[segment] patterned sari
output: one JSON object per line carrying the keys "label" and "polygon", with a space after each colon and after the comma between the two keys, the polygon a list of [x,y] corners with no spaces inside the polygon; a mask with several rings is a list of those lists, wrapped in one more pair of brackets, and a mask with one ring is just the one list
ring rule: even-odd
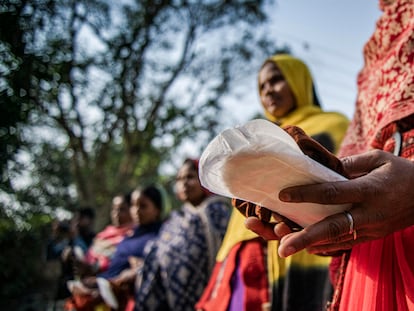
{"label": "patterned sari", "polygon": [[187,202],[181,210],[173,212],[169,219],[164,223],[159,234],[159,238],[155,240],[153,244],[148,247],[148,252],[136,286],[136,299],[135,310],[156,311],[180,311],[193,310],[206,285],[214,264],[215,258],[225,232],[229,217],[229,208],[227,200],[215,195],[210,195],[198,206],[193,206]]}
{"label": "patterned sari", "polygon": [[[400,156],[414,161],[414,0],[389,0],[380,2],[383,14],[377,23],[376,30],[364,48],[365,65],[358,77],[358,96],[355,114],[340,152],[340,156],[358,154],[371,149],[380,149],[398,154]],[[347,310],[371,310],[382,311],[397,310],[401,311],[414,310],[414,253],[412,249],[414,244],[414,225],[380,239],[356,245],[351,251],[343,279],[341,295],[337,297],[332,309]]]}

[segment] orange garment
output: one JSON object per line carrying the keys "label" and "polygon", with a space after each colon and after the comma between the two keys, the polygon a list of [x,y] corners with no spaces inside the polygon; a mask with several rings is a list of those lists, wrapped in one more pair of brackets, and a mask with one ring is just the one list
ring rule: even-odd
{"label": "orange garment", "polygon": [[[243,310],[263,310],[263,306],[269,305],[269,286],[267,278],[259,277],[266,274],[266,261],[264,253],[266,243],[261,238],[257,238],[246,243],[240,243],[233,247],[224,261],[216,263],[208,285],[204,291],[202,296],[196,306],[196,310],[213,311],[224,311],[228,310],[232,294],[232,288],[231,288],[233,273],[238,265],[241,273],[244,286],[243,297]],[[218,296],[214,293],[220,293]]]}
{"label": "orange garment", "polygon": [[[64,310],[67,311],[109,311],[113,310],[104,301],[100,295],[78,294],[72,296],[65,301]],[[113,292],[117,299],[119,306],[117,310],[122,311],[134,311],[135,303],[133,294],[133,290],[128,284],[118,285],[112,282],[110,282],[111,287]]]}

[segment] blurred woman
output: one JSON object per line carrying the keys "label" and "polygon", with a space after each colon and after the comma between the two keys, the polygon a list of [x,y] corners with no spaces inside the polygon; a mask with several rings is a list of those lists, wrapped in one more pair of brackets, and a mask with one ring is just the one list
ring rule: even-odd
{"label": "blurred woman", "polygon": [[104,295],[102,295],[98,288],[98,278],[108,279],[111,290],[116,298],[118,306],[117,310],[132,310],[134,305],[133,296],[134,288],[134,281],[136,276],[137,270],[142,264],[144,257],[144,248],[149,241],[155,239],[161,226],[161,216],[163,208],[163,200],[161,192],[156,186],[151,185],[147,187],[133,191],[130,197],[131,199],[130,217],[135,225],[134,229],[130,231],[118,245],[109,265],[108,269],[94,277],[84,278],[80,284],[78,283],[72,286],[72,299],[71,304],[67,303],[66,310],[88,311],[99,310],[110,310]]}
{"label": "blurred woman", "polygon": [[130,214],[135,224],[135,228],[131,234],[126,236],[122,242],[118,246],[110,264],[109,268],[98,276],[109,279],[117,276],[124,270],[130,268],[131,259],[136,258],[143,259],[145,244],[156,237],[161,226],[161,216],[163,205],[161,192],[154,186],[149,186],[143,189],[138,189],[132,192],[131,197],[131,203]]}
{"label": "blurred woman", "polygon": [[110,215],[111,220],[111,224],[107,226],[100,232],[96,236],[86,254],[84,261],[77,261],[77,271],[80,276],[94,275],[107,270],[118,245],[124,238],[128,234],[132,232],[134,225],[133,219],[130,212],[130,194],[126,194],[124,195],[118,195],[113,198]]}
{"label": "blurred woman", "polygon": [[[112,200],[111,211],[110,213],[111,223],[98,233],[92,241],[91,245],[87,248],[85,243],[75,233],[72,243],[68,243],[62,253],[62,269],[63,275],[61,279],[57,296],[65,298],[72,296],[66,285],[68,281],[77,278],[82,278],[95,275],[106,270],[109,266],[110,262],[118,244],[122,241],[127,233],[133,231],[133,224],[129,209],[130,207],[130,194],[118,194]],[[71,224],[73,228],[76,223],[86,224],[87,229],[90,224],[90,220],[93,219],[94,212],[92,212],[88,209],[82,209],[74,219]]]}
{"label": "blurred woman", "polygon": [[198,176],[198,160],[186,159],[176,175],[176,194],[179,200],[183,202],[181,209],[173,212],[171,216],[163,225],[160,231],[159,238],[151,245],[140,276],[137,283],[135,310],[172,310],[176,311],[193,310],[195,305],[207,283],[215,261],[215,257],[224,235],[229,217],[229,206],[227,200],[211,193],[202,188]]}

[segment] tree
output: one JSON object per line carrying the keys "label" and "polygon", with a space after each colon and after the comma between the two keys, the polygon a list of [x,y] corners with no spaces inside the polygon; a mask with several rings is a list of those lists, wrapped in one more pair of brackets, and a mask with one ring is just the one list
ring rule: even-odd
{"label": "tree", "polygon": [[[8,287],[1,290],[1,301],[38,286],[33,272],[38,266],[44,233],[43,228],[50,218],[43,216],[61,208],[73,210],[82,204],[96,206],[99,217],[98,227],[107,221],[110,198],[116,193],[123,192],[145,182],[156,181],[169,185],[170,176],[160,176],[159,168],[162,163],[179,164],[182,160],[182,145],[190,143],[196,155],[224,125],[228,116],[220,114],[225,97],[230,97],[241,76],[257,71],[257,65],[275,49],[275,42],[266,38],[266,12],[273,0],[256,0],[151,0],[7,0],[0,3],[0,216],[0,242],[9,252],[4,264],[6,273],[0,277]],[[25,258],[25,269],[21,269],[21,256]]]}
{"label": "tree", "polygon": [[[241,0],[228,1],[144,0],[111,2],[102,0],[43,0],[22,1],[14,0],[1,5],[1,44],[10,56],[10,64],[5,64],[9,73],[2,84],[1,100],[10,106],[15,102],[30,105],[30,118],[23,130],[25,140],[30,143],[26,154],[31,156],[31,165],[35,165],[29,179],[41,181],[29,188],[42,196],[42,205],[53,209],[68,201],[72,192],[80,203],[100,207],[101,225],[108,216],[107,203],[114,194],[134,187],[140,182],[157,180],[160,163],[171,161],[184,141],[192,140],[199,150],[219,131],[224,119],[220,112],[224,96],[229,96],[237,78],[257,68],[253,68],[276,47],[261,35],[260,27],[266,23],[265,8],[273,2],[262,0],[255,1]],[[46,179],[35,172],[55,174]],[[22,189],[26,198],[35,196]],[[70,184],[75,185],[76,191],[68,191]],[[63,171],[57,168],[67,167],[71,168]],[[56,195],[63,199],[56,201]]]}
{"label": "tree", "polygon": [[[23,39],[23,30],[20,26],[18,8],[11,5],[1,4],[0,9],[0,103],[0,189],[7,192],[12,191],[10,180],[8,165],[8,161],[12,160],[23,144],[20,125],[27,123],[28,115],[32,103],[28,95],[29,83],[28,74],[29,70],[27,64],[23,62],[25,46]],[[4,13],[9,9],[9,14]]]}

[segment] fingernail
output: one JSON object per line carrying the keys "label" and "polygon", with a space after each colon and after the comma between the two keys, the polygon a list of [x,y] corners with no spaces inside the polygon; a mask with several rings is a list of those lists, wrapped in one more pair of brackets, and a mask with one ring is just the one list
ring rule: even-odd
{"label": "fingernail", "polygon": [[296,248],[292,246],[288,246],[286,249],[286,253],[285,251],[286,256],[289,256],[295,253],[296,253]]}
{"label": "fingernail", "polygon": [[280,192],[279,194],[279,198],[280,200],[288,202],[291,201],[291,197],[289,193],[284,192]]}
{"label": "fingernail", "polygon": [[278,254],[282,257],[287,257],[295,253],[296,253],[296,249],[292,246],[287,246],[289,247],[284,248],[283,252]]}

